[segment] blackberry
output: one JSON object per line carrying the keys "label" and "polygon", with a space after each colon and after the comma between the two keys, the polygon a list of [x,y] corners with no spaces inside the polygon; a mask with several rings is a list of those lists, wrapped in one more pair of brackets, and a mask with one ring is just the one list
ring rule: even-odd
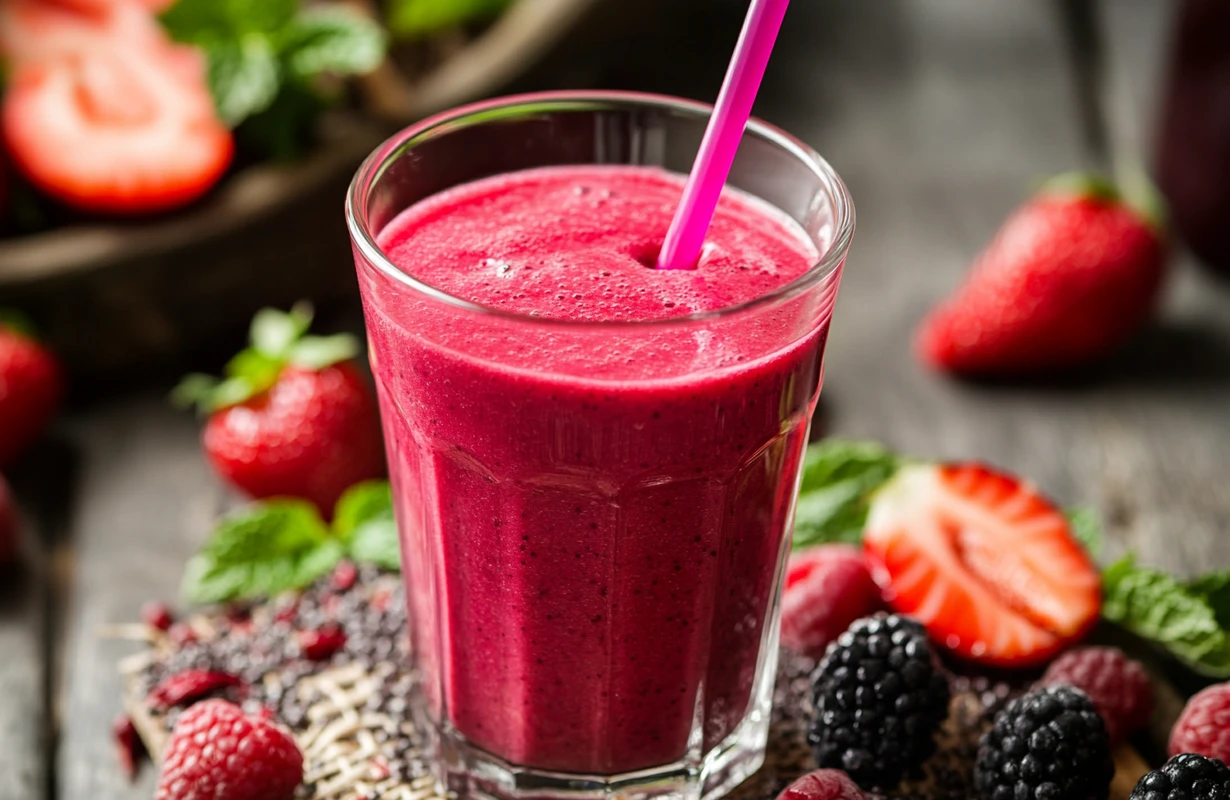
{"label": "blackberry", "polygon": [[950,695],[947,679],[920,623],[897,615],[878,614],[855,622],[831,644],[813,677],[815,714],[808,738],[820,767],[842,769],[864,789],[891,789],[907,774],[927,760],[935,750],[934,733],[947,715]]}
{"label": "blackberry", "polygon": [[1106,727],[1094,704],[1083,692],[1066,685],[1056,685],[1038,689],[1015,700],[995,717],[992,727],[981,739],[974,772],[975,787],[983,800],[1105,800],[1114,771]]}
{"label": "blackberry", "polygon": [[1220,760],[1191,753],[1184,753],[1174,757],[1159,769],[1148,773],[1140,779],[1130,796],[1130,800],[1230,800],[1230,769]]}

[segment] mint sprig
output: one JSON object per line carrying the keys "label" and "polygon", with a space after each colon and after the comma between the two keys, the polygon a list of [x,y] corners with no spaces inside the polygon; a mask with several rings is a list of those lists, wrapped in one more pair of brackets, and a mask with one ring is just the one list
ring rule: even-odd
{"label": "mint sprig", "polygon": [[800,548],[825,543],[861,543],[872,494],[894,475],[901,463],[901,459],[878,444],[871,442],[836,440],[827,440],[811,446],[807,450],[796,508],[793,547]]}
{"label": "mint sprig", "polygon": [[176,406],[186,408],[195,406],[203,413],[209,414],[244,402],[264,392],[274,385],[286,367],[292,365],[311,370],[319,370],[354,358],[359,352],[359,342],[349,334],[326,336],[307,335],[314,315],[310,303],[300,302],[287,312],[267,308],[261,310],[254,316],[250,331],[250,346],[233,357],[226,365],[222,379],[198,373],[187,375],[172,392],[171,399]]}
{"label": "mint sprig", "polygon": [[1185,583],[1161,571],[1137,565],[1135,554],[1129,554],[1106,569],[1103,575],[1103,616],[1168,651],[1194,670],[1210,677],[1223,678],[1230,677],[1230,634],[1227,630],[1227,614],[1225,587],[1230,578],[1227,573],[1216,573]]}
{"label": "mint sprig", "polygon": [[399,569],[398,535],[393,517],[390,486],[387,481],[370,481],[351,487],[338,502],[332,526],[325,522],[314,505],[301,500],[274,499],[254,504],[224,518],[198,553],[189,561],[182,583],[182,595],[191,603],[208,604],[273,596],[283,592],[303,589],[330,572],[345,558],[391,570]]}
{"label": "mint sprig", "polygon": [[279,500],[265,503],[224,519],[202,549],[189,561],[183,581],[183,595],[194,603],[215,603],[256,596],[271,596],[289,590],[304,587],[330,572],[343,557],[344,549],[341,541],[333,537],[312,505],[298,500]]}
{"label": "mint sprig", "polygon": [[324,78],[367,74],[382,62],[387,47],[386,34],[377,21],[346,5],[304,6],[297,0],[179,0],[162,15],[163,25],[175,40],[200,47],[208,61],[207,79],[221,120],[239,130],[240,140],[272,156],[289,156],[309,138],[312,119],[337,94]]}

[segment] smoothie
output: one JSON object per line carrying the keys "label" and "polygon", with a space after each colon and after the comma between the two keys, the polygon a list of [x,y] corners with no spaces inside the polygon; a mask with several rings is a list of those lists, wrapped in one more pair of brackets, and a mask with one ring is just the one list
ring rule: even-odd
{"label": "smoothie", "polygon": [[450,189],[408,208],[379,232],[379,247],[399,268],[430,287],[518,318],[461,309],[421,293],[364,286],[370,345],[383,411],[412,621],[412,636],[426,704],[436,722],[508,762],[546,770],[607,775],[667,764],[712,748],[737,730],[757,692],[764,659],[775,659],[775,591],[786,550],[797,476],[821,377],[821,362],[836,284],[806,305],[675,327],[666,320],[747,303],[791,282],[818,262],[814,239],[769,206],[733,191],[724,195],[697,270],[651,270],[682,188],[681,177],[652,168],[584,166],[515,172]]}

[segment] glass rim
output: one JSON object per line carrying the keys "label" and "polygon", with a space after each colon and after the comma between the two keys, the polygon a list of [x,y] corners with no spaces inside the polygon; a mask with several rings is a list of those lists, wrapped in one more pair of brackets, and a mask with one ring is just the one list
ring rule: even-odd
{"label": "glass rim", "polygon": [[[417,278],[393,264],[377,244],[371,230],[367,206],[369,188],[395,159],[399,158],[422,137],[465,123],[467,119],[501,109],[512,111],[528,105],[541,112],[597,110],[607,107],[637,107],[684,114],[708,120],[714,105],[666,95],[630,91],[566,90],[510,95],[460,106],[431,116],[409,126],[389,137],[364,160],[353,178],[347,192],[345,204],[346,223],[352,242],[366,261],[388,277],[414,291],[451,306],[490,317],[537,325],[570,328],[632,328],[665,327],[728,317],[789,300],[829,278],[844,261],[854,233],[855,211],[851,195],[836,170],[815,150],[779,128],[753,116],[744,133],[760,137],[796,158],[819,178],[831,197],[835,233],[825,252],[798,278],[756,298],[721,308],[674,317],[646,320],[567,320],[509,311],[460,298]],[[469,123],[478,126],[490,120],[486,119]]]}

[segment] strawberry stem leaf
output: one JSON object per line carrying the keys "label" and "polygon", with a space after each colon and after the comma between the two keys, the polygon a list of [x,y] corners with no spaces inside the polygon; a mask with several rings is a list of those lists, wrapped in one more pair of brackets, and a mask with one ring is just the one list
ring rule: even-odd
{"label": "strawberry stem leaf", "polygon": [[1076,172],[1066,172],[1048,179],[1042,183],[1039,192],[1043,194],[1055,196],[1088,198],[1112,204],[1121,200],[1120,190],[1109,177],[1098,173]]}
{"label": "strawberry stem leaf", "polygon": [[319,370],[332,365],[352,359],[359,354],[359,346],[356,338],[348,334],[339,334],[327,337],[308,336],[295,343],[288,355],[289,362],[300,367],[313,370]]}
{"label": "strawberry stem leaf", "polygon": [[21,337],[32,339],[36,338],[37,332],[32,320],[24,313],[16,309],[8,308],[0,308],[0,327],[5,329]]}
{"label": "strawberry stem leaf", "polygon": [[272,359],[286,359],[295,343],[304,336],[310,327],[313,317],[313,308],[309,303],[299,302],[288,312],[270,308],[262,309],[256,313],[251,324],[250,335],[252,349]]}

